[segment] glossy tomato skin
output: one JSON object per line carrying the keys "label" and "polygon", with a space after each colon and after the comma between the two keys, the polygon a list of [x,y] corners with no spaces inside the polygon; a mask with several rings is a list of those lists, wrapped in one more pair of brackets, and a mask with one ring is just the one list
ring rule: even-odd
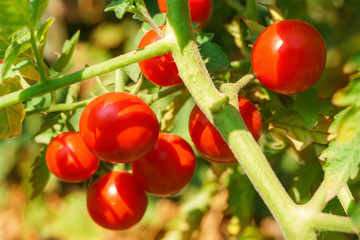
{"label": "glossy tomato skin", "polygon": [[112,171],[98,178],[90,187],[87,194],[87,208],[91,217],[96,223],[105,228],[113,230],[122,230],[130,228],[141,220],[147,208],[148,200],[146,193],[138,183],[132,174],[124,171]]}
{"label": "glossy tomato skin", "polygon": [[[213,8],[213,4],[212,0],[189,0],[190,13],[191,19],[192,22],[200,24],[198,28],[199,29],[203,28],[209,21],[211,19],[212,15]],[[158,6],[161,12],[166,13],[167,9],[166,0],[158,0]]]}
{"label": "glossy tomato skin", "polygon": [[145,190],[146,191],[154,195],[161,196],[166,196],[174,194],[178,192],[188,184],[193,176],[196,166],[196,159],[193,151],[190,145],[178,135],[171,133],[160,133],[156,144],[150,152],[142,158],[132,163],[132,170],[135,177]]}
{"label": "glossy tomato skin", "polygon": [[254,73],[261,83],[267,88],[278,93],[289,95],[299,93],[305,91],[313,86],[320,78],[324,70],[326,62],[326,45],[320,33],[311,25],[302,21],[296,20],[284,20],[275,23],[266,28],[259,36],[256,41],[252,50],[251,60]]}
{"label": "glossy tomato skin", "polygon": [[45,159],[46,157],[46,163],[50,171],[57,177],[62,180],[66,182],[72,182],[72,183],[84,181],[92,176],[96,171],[98,167],[99,163],[99,159],[95,156],[90,151],[85,144],[79,133],[73,132],[64,132],[55,137],[50,143],[47,149]]}
{"label": "glossy tomato skin", "polygon": [[[232,164],[238,162],[227,144],[223,139],[218,131],[215,127],[206,117],[202,112],[197,105],[195,105],[189,117],[189,132],[192,140],[200,155],[206,160],[210,162],[222,164]],[[256,108],[248,99],[238,96],[239,109],[245,124],[256,141],[260,138],[262,131],[262,121],[260,112]]]}
{"label": "glossy tomato skin", "polygon": [[[171,54],[168,53],[166,54],[141,61],[138,63],[141,70],[144,75],[148,80],[157,85],[162,86],[173,86],[178,84],[182,82],[182,80],[179,76],[177,67]],[[146,33],[141,40],[138,46],[138,50],[139,49],[143,48],[150,44],[159,40],[159,35],[152,29]],[[160,29],[164,29],[165,26],[160,26]]]}
{"label": "glossy tomato skin", "polygon": [[89,103],[84,109],[80,117],[79,126],[80,133],[85,143],[92,152],[102,160],[109,162],[120,163],[132,162],[140,158],[150,151],[155,144],[159,133],[159,125],[155,114],[151,108],[141,99],[135,95],[124,92],[110,92],[99,96]]}

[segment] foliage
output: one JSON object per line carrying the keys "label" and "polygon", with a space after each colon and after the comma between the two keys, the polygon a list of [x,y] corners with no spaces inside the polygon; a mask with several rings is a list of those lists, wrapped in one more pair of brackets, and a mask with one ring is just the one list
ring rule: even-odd
{"label": "foliage", "polygon": [[[194,34],[201,62],[210,75],[203,71],[200,76],[192,70],[198,67],[189,60],[188,76],[197,76],[184,80],[184,84],[171,87],[157,87],[142,76],[137,61],[172,51],[181,75],[184,67],[175,39],[183,39],[175,34],[188,31],[167,18],[160,13],[155,1],[129,0],[110,1],[96,0],[94,6],[84,1],[62,1],[59,6],[49,0],[0,0],[0,7],[0,73],[0,194],[0,227],[0,239],[28,239],[31,235],[38,239],[54,238],[75,239],[207,239],[210,235],[217,239],[279,239],[293,230],[296,237],[297,223],[302,223],[301,215],[291,215],[294,219],[285,224],[282,212],[299,206],[316,210],[318,214],[301,227],[311,233],[319,232],[318,239],[352,239],[360,229],[358,200],[359,196],[360,130],[360,53],[359,49],[360,33],[356,23],[360,22],[360,3],[353,1],[326,1],[214,0],[214,12],[209,24]],[[94,224],[86,212],[85,192],[95,179],[112,169],[130,170],[128,165],[102,163],[94,176],[84,183],[72,184],[59,181],[49,173],[45,160],[45,148],[55,136],[64,131],[78,131],[79,118],[83,108],[95,97],[106,91],[120,90],[139,95],[152,109],[158,118],[161,130],[178,134],[195,149],[188,132],[189,115],[194,104],[198,104],[223,135],[231,147],[237,141],[243,141],[233,149],[241,164],[221,165],[210,163],[197,154],[197,168],[192,180],[184,190],[170,197],[162,198],[149,195],[148,209],[142,221],[129,230],[118,232],[105,230]],[[283,17],[289,19],[300,19],[313,25],[322,35],[326,43],[328,56],[324,75],[314,87],[302,93],[288,96],[269,91],[253,76],[250,62],[251,48],[259,34],[264,28]],[[262,114],[264,129],[258,145],[242,135],[244,129],[236,125],[237,118],[219,119],[217,113],[227,116],[236,116],[221,111],[228,98],[221,92],[219,101],[209,101],[217,98],[201,88],[204,79],[211,80],[210,87],[225,90],[231,100],[231,94],[238,93],[252,101]],[[170,27],[165,36],[173,35],[170,44],[165,37],[152,46],[135,52],[139,42],[147,31],[165,23]],[[258,146],[259,159],[264,155],[275,173],[254,178],[252,174],[261,172],[268,166],[246,164],[246,155],[252,155]],[[264,190],[262,179],[270,175],[276,177],[289,195],[290,206],[278,206],[284,201],[281,189],[277,189],[277,181]],[[14,220],[18,231],[14,234],[6,221]],[[170,1],[176,5],[184,1]],[[270,199],[279,199],[277,205]],[[195,53],[186,48],[190,55]],[[322,221],[321,216],[329,217]]]}

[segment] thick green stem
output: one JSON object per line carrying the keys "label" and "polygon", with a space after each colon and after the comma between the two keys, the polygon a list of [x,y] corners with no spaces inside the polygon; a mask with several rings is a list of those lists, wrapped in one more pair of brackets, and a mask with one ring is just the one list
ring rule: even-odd
{"label": "thick green stem", "polygon": [[356,207],[356,204],[348,185],[345,185],[345,186],[341,188],[337,196],[341,204],[347,215],[352,216],[353,213]]}
{"label": "thick green stem", "polygon": [[[228,98],[226,97],[216,89],[208,73],[202,60],[195,41],[190,22],[188,5],[188,1],[184,0],[168,0],[168,24],[167,33],[174,35],[174,44],[172,50],[172,54],[178,67],[179,73],[189,91],[200,108],[213,123],[227,142],[254,186],[277,220],[280,225],[285,236],[289,239],[315,239],[316,235],[310,229],[302,220],[298,218],[299,213],[297,205],[292,201],[273,171],[263,153],[247,129],[237,109],[228,104]],[[306,229],[306,233],[299,233]]]}
{"label": "thick green stem", "polygon": [[100,63],[96,65],[88,67],[80,71],[72,73],[68,75],[47,81],[46,84],[37,84],[33,86],[26,89],[20,90],[0,97],[0,108],[1,108],[26,100],[38,95],[41,95],[67,86],[80,81],[84,80],[106,73],[113,71],[117,69],[140,61],[145,59],[164,54],[170,51],[171,39],[167,38],[164,38],[152,44],[145,47],[145,48],[130,52]]}

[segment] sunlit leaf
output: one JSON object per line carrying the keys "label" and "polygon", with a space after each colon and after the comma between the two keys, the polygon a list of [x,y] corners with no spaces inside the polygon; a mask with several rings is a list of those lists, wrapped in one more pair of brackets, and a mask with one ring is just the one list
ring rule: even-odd
{"label": "sunlit leaf", "polygon": [[332,99],[333,103],[337,106],[342,106],[340,107],[351,105],[355,105],[360,106],[360,79],[358,78],[359,79],[354,79],[349,82],[347,86],[343,88],[338,90],[334,95]]}
{"label": "sunlit leaf", "polygon": [[[17,103],[0,109],[0,139],[14,137],[20,135],[22,128],[22,122],[25,115],[25,111],[22,103]],[[16,79],[9,79],[3,82],[0,86],[0,96],[2,96],[15,91],[21,89],[21,86],[19,80],[15,78]]]}
{"label": "sunlit leaf", "polygon": [[294,145],[296,149],[300,151],[313,142],[323,144],[327,144],[329,135],[328,128],[332,121],[331,119],[326,119],[324,116],[320,115],[318,124],[312,129],[307,129],[304,124],[299,114],[295,110],[284,108],[279,110],[273,117],[271,124],[270,130],[272,130],[275,126],[278,130],[282,129],[283,133]]}
{"label": "sunlit leaf", "polygon": [[354,178],[357,174],[359,169],[360,157],[360,131],[356,131],[355,135],[351,139],[350,141],[345,142],[341,142],[337,140],[337,139],[331,142],[328,148],[324,150],[320,157],[321,160],[326,160],[326,163],[323,167],[325,174],[325,182],[326,186],[327,200],[328,200],[336,196],[341,187],[347,182],[349,178]]}

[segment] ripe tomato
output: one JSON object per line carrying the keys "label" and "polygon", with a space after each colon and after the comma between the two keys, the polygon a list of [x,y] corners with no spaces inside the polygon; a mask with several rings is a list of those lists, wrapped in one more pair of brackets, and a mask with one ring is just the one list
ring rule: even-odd
{"label": "ripe tomato", "polygon": [[90,187],[87,194],[87,208],[91,217],[96,223],[105,228],[113,230],[123,230],[129,228],[140,221],[146,211],[148,200],[146,193],[138,183],[133,175],[124,171],[113,171],[97,179]]}
{"label": "ripe tomato", "polygon": [[79,133],[73,132],[65,132],[60,134],[51,141],[47,149],[45,159],[46,157],[46,163],[50,171],[57,177],[62,180],[66,182],[80,182],[85,180],[91,177],[96,171],[98,167],[99,163],[99,159],[91,153],[83,141]]}
{"label": "ripe tomato", "polygon": [[3,61],[2,58],[1,60],[0,58],[0,65]]}
{"label": "ripe tomato", "polygon": [[[236,163],[237,161],[227,144],[223,139],[215,127],[202,112],[196,104],[189,117],[189,131],[191,138],[199,153],[205,160],[216,163],[225,164],[229,164]],[[239,109],[245,124],[256,141],[260,138],[262,130],[262,121],[260,112],[256,108],[250,101],[240,96],[238,97]]]}
{"label": "ripe tomato", "polygon": [[[211,18],[212,14],[213,6],[212,0],[189,0],[190,14],[192,22],[195,22],[200,24],[198,28],[202,28],[208,23]],[[167,9],[166,0],[158,0],[158,5],[161,12],[166,13]]]}
{"label": "ripe tomato", "polygon": [[160,133],[156,144],[150,152],[142,158],[132,163],[132,170],[134,175],[138,181],[144,188],[149,193],[159,196],[167,196],[179,192],[184,186],[188,184],[194,174],[196,163],[196,159],[193,151],[190,145],[183,139],[177,135],[172,133]]}
{"label": "ripe tomato", "polygon": [[143,100],[136,96],[125,92],[110,92],[99,96],[89,103],[84,109],[80,117],[79,126],[80,133],[85,143],[93,153],[102,160],[109,162],[131,162],[140,158],[150,151],[155,144],[159,133],[159,126],[156,116],[153,111]]}
{"label": "ripe tomato", "polygon": [[[176,85],[182,82],[182,80],[179,76],[177,67],[171,54],[169,53],[141,61],[138,63],[141,70],[145,77],[151,82],[160,86],[171,86]],[[146,33],[141,40],[138,46],[138,50],[160,39],[154,29],[152,29]],[[163,30],[165,26],[159,26]]]}
{"label": "ripe tomato", "polygon": [[262,84],[267,88],[278,93],[290,95],[302,92],[312,87],[318,81],[322,74],[325,67],[326,59],[326,47],[323,39],[319,32],[312,26],[307,23],[297,20],[284,20],[275,23],[266,28],[259,36],[256,41],[252,50],[251,60],[254,73]]}

